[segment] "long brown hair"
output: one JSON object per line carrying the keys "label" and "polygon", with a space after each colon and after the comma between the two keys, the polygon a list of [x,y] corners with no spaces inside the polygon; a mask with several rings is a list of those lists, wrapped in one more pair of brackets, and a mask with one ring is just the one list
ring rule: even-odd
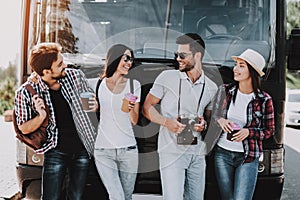
{"label": "long brown hair", "polygon": [[[102,76],[102,78],[106,77],[108,78],[112,76],[115,72],[116,71],[120,61],[126,50],[129,50],[131,53],[132,58],[134,58],[133,50],[130,48],[122,44],[118,44],[111,46],[107,53],[106,58],[106,63],[104,72]],[[133,66],[133,63],[132,64]]]}

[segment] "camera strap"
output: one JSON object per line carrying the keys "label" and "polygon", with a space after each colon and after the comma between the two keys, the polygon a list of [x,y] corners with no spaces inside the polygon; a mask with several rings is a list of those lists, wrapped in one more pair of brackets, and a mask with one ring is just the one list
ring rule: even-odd
{"label": "camera strap", "polygon": [[[204,76],[204,81],[202,89],[199,100],[198,101],[197,110],[196,112],[198,116],[198,113],[200,106],[201,101],[204,93],[205,85],[205,78]],[[181,94],[181,90],[182,80],[180,77],[179,86],[179,91],[178,106],[178,117],[180,114],[180,108]]]}

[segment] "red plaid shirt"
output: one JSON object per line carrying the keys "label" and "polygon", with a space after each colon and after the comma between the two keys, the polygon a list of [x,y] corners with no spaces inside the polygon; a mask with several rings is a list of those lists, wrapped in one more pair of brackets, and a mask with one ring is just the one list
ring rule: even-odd
{"label": "red plaid shirt", "polygon": [[[249,129],[249,136],[243,141],[243,145],[245,153],[245,162],[251,162],[259,157],[263,150],[262,147],[262,140],[270,138],[275,132],[275,128],[274,113],[273,102],[271,97],[268,93],[259,90],[257,97],[253,98],[249,103],[247,107],[247,121],[244,127]],[[235,90],[237,89],[236,86],[231,87],[231,89],[229,85],[223,85],[219,90],[216,96],[216,101],[213,118],[216,120],[222,117],[227,119],[227,115],[230,103],[232,100]]]}

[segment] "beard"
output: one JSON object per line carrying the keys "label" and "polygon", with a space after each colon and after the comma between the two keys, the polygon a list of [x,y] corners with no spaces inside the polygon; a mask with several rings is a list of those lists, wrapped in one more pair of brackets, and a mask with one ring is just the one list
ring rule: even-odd
{"label": "beard", "polygon": [[186,64],[186,66],[184,68],[180,69],[178,70],[182,72],[187,72],[192,70],[194,67],[194,66],[189,63],[190,64]]}
{"label": "beard", "polygon": [[58,80],[66,76],[65,70],[63,69],[59,75],[53,76],[52,77],[53,79]]}

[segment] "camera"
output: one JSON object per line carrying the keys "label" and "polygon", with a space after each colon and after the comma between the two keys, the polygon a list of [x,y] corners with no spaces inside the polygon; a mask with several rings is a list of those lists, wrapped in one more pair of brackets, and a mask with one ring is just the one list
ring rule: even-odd
{"label": "camera", "polygon": [[177,144],[180,145],[196,145],[197,143],[197,136],[196,138],[193,134],[194,124],[198,123],[198,118],[194,115],[181,115],[178,117],[178,121],[181,123],[186,125],[184,129],[181,133],[177,135]]}

